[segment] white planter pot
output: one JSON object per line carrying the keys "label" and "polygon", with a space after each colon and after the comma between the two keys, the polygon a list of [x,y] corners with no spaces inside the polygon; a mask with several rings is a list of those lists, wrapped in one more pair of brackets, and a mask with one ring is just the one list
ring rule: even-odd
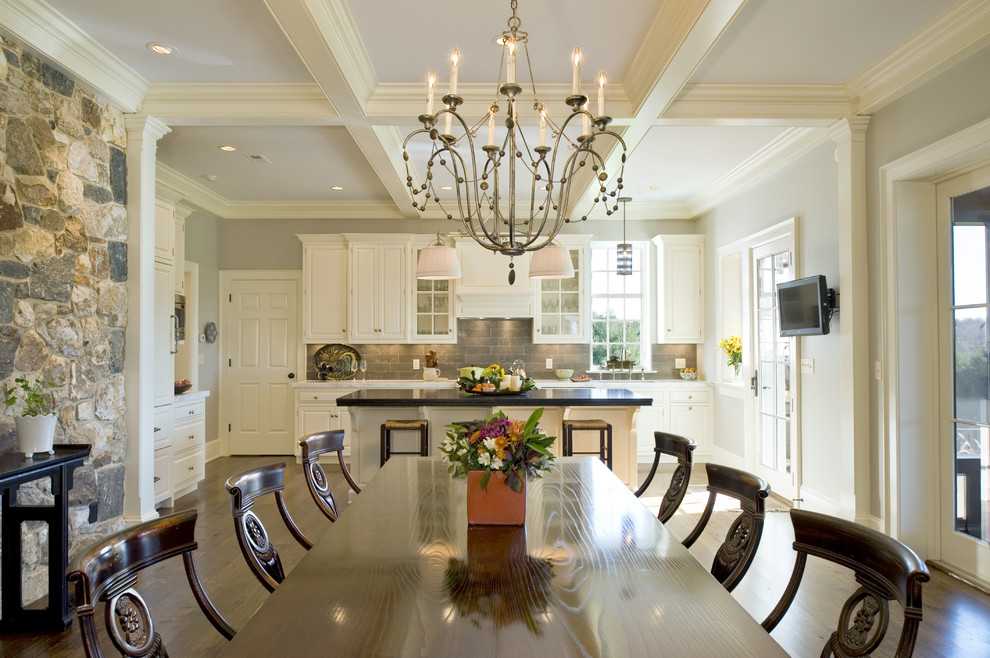
{"label": "white planter pot", "polygon": [[39,416],[15,416],[15,423],[18,436],[20,450],[24,453],[27,458],[32,458],[34,453],[43,453],[54,454],[53,447],[57,418],[55,414]]}
{"label": "white planter pot", "polygon": [[439,368],[423,368],[423,376],[424,380],[432,381],[438,379],[439,375]]}

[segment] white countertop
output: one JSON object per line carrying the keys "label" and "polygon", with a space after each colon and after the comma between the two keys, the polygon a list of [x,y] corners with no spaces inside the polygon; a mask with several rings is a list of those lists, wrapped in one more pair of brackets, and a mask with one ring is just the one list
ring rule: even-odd
{"label": "white countertop", "polygon": [[204,399],[210,396],[210,390],[189,390],[184,393],[178,394],[174,396],[174,403],[191,402]]}

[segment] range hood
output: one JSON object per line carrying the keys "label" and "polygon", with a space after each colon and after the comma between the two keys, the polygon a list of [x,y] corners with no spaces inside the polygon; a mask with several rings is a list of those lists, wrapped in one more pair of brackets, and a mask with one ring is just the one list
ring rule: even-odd
{"label": "range hood", "polygon": [[529,253],[512,259],[516,276],[514,286],[508,283],[510,257],[487,250],[469,239],[461,239],[456,246],[462,270],[462,278],[457,281],[455,290],[457,318],[528,318],[534,315],[535,282],[529,278]]}

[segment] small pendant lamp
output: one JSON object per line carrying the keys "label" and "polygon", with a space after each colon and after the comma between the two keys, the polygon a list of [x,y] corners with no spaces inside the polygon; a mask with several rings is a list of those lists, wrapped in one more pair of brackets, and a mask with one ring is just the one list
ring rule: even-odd
{"label": "small pendant lamp", "polygon": [[632,245],[626,241],[626,206],[632,197],[621,197],[617,200],[623,204],[623,242],[617,245],[617,256],[616,273],[619,275],[631,275],[633,270],[632,253]]}

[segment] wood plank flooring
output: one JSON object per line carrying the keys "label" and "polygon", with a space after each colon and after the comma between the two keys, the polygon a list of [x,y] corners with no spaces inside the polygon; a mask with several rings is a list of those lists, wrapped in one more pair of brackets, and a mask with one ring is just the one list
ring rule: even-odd
{"label": "wood plank flooring", "polygon": [[[194,508],[198,510],[196,565],[204,586],[219,609],[236,629],[243,626],[269,595],[249,571],[237,546],[230,514],[230,501],[222,483],[232,474],[279,460],[269,457],[222,458],[207,464],[206,478],[197,492],[177,500],[175,510]],[[990,656],[990,597],[934,569],[931,581],[924,586],[924,615],[915,656]],[[227,643],[209,624],[196,606],[179,560],[149,568],[137,586],[147,602],[172,657],[213,655]],[[812,558],[796,601],[772,636],[793,656],[818,656],[825,641],[834,628],[843,600],[857,588],[854,581],[845,571]],[[794,560],[792,529],[787,513],[769,513],[763,538],[754,564],[733,595],[758,620],[762,620],[776,603],[790,575]],[[0,657],[55,657],[84,655],[76,622],[64,633],[41,635],[0,634]],[[299,466],[287,458],[286,502],[295,521],[314,541],[331,526],[311,501]],[[289,535],[279,518],[273,501],[262,501],[256,506],[288,573],[306,552]],[[735,515],[731,511],[716,512],[703,537],[691,550],[700,561],[709,566],[715,550]],[[676,537],[685,537],[697,520],[697,505],[688,505],[667,524]],[[892,635],[876,655],[893,656],[901,621],[895,618],[887,635]],[[330,465],[326,468],[335,491],[347,491],[342,478]],[[661,495],[667,480],[660,475],[648,495]],[[108,638],[103,645],[109,656],[114,654]],[[703,493],[703,483],[693,483],[693,490]]]}

